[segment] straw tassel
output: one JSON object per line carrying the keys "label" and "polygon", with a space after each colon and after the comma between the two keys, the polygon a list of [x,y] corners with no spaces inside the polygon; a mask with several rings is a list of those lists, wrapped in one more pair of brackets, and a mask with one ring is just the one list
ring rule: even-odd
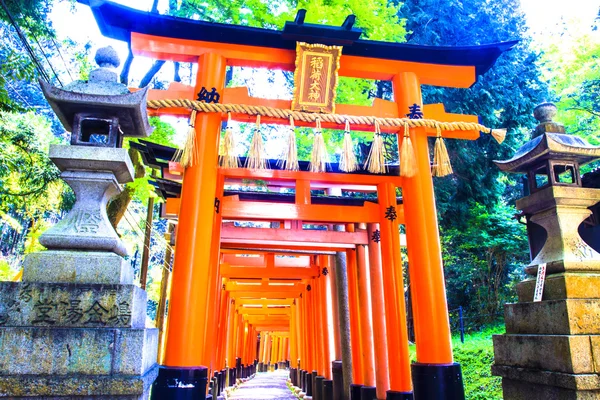
{"label": "straw tassel", "polygon": [[401,145],[400,154],[400,176],[407,177],[407,178],[415,176],[417,172],[417,168],[416,159],[413,146],[410,137],[408,124],[404,124],[404,137]]}
{"label": "straw tassel", "polygon": [[234,140],[233,129],[231,125],[231,115],[232,114],[228,113],[228,119],[224,137],[223,142],[223,153],[220,157],[220,166],[224,168],[239,168],[239,157],[235,153],[235,142]]}
{"label": "straw tassel", "polygon": [[264,146],[260,129],[260,115],[257,114],[256,125],[246,161],[246,168],[253,169],[267,169],[267,161],[265,153]]}
{"label": "straw tassel", "polygon": [[184,145],[183,150],[179,151],[180,154],[175,154],[174,158],[178,158],[180,163],[184,167],[188,167],[194,165],[198,158],[197,150],[195,145],[196,139],[195,121],[196,117],[196,110],[192,110],[190,117],[189,128],[185,144]]}
{"label": "straw tassel", "polygon": [[446,146],[441,135],[440,127],[436,125],[437,135],[434,148],[434,153],[432,171],[432,175],[437,177],[441,177],[446,176],[453,173],[449,157]]}
{"label": "straw tassel", "polygon": [[363,167],[365,169],[372,173],[376,173],[379,174],[387,172],[387,168],[385,164],[385,149],[383,145],[383,140],[380,129],[379,122],[375,119],[375,132],[373,142],[372,142],[368,157]]}
{"label": "straw tassel", "polygon": [[507,133],[507,129],[490,129],[490,133],[495,140],[500,144],[504,141]]}
{"label": "straw tassel", "polygon": [[292,171],[299,171],[299,166],[297,150],[296,136],[294,123],[292,115],[288,120],[290,121],[290,125],[288,137],[288,142],[285,148],[282,157],[278,162],[279,168]]}
{"label": "straw tassel", "polygon": [[345,124],[345,129],[343,143],[343,148],[342,153],[340,157],[339,170],[346,172],[353,172],[358,170],[358,165],[350,132],[350,126],[347,120]]}
{"label": "straw tassel", "polygon": [[327,168],[327,165],[329,158],[327,151],[322,133],[320,119],[316,119],[316,126],[314,132],[313,149],[312,147],[311,159],[309,167],[310,172],[325,172]]}

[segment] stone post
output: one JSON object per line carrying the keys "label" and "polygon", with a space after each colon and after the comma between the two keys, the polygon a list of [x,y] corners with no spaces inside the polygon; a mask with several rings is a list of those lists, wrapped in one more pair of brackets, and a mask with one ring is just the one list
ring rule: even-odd
{"label": "stone post", "polygon": [[145,329],[146,311],[146,293],[134,284],[130,263],[123,258],[126,254],[125,247],[110,224],[106,212],[107,201],[121,191],[120,184],[133,181],[133,167],[126,149],[116,148],[122,139],[121,135],[146,136],[149,132],[145,110],[146,91],[131,94],[124,85],[118,84],[112,67],[119,66],[114,50],[105,47],[95,56],[100,68],[92,72],[88,82],[75,82],[61,89],[42,84],[45,95],[67,129],[73,132],[72,146],[52,145],[49,156],[61,171],[61,176],[74,190],[77,200],[72,210],[57,224],[41,236],[40,241],[48,250],[26,255],[22,282],[0,282],[0,397],[19,398],[92,398],[145,399],[157,374],[157,329]]}
{"label": "stone post", "polygon": [[[507,172],[527,172],[529,176],[528,186],[531,194],[517,201],[517,208],[523,212],[528,222],[532,261],[524,270],[530,277],[517,285],[518,303],[505,305],[506,334],[493,336],[495,363],[492,368],[493,375],[501,376],[505,400],[600,399],[600,280],[600,255],[579,237],[578,226],[592,213],[588,208],[600,201],[600,190],[581,187],[579,165],[600,157],[600,147],[591,146],[581,139],[564,134],[564,128],[551,121],[553,105],[545,104],[537,107],[535,115],[541,123],[534,131],[534,138],[519,149],[513,159],[496,164]],[[541,287],[540,266],[545,266],[546,279]],[[535,299],[536,279],[539,283],[541,298]]]}

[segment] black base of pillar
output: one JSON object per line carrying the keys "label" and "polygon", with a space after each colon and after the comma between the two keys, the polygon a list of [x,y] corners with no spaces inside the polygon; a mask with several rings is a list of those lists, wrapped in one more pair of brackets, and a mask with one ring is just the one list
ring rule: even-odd
{"label": "black base of pillar", "polygon": [[333,400],[333,381],[331,380],[324,380],[323,383],[323,387],[322,400]]}
{"label": "black base of pillar", "polygon": [[302,392],[306,393],[306,372],[305,370],[301,370],[301,373],[300,386],[302,390]]}
{"label": "black base of pillar", "polygon": [[332,364],[333,396],[333,400],[338,400],[343,398],[344,388],[343,376],[342,361],[333,361]]}
{"label": "black base of pillar", "polygon": [[443,365],[437,364],[425,364],[415,363],[411,365],[415,399],[420,400],[434,399],[439,400],[465,400],[464,388],[460,364],[456,363]]}
{"label": "black base of pillar", "polygon": [[306,375],[306,391],[305,389],[306,396],[311,396],[312,398],[313,388],[313,376],[311,373],[307,372]]}
{"label": "black base of pillar", "polygon": [[206,400],[206,390],[208,378],[207,377],[208,369],[204,367],[183,368],[167,367],[160,366],[159,370],[159,374],[152,386],[151,393],[152,398],[168,400]]}
{"label": "black base of pillar", "polygon": [[363,385],[357,384],[351,384],[350,387],[350,400],[361,400],[361,388],[362,390]]}
{"label": "black base of pillar", "polygon": [[376,387],[368,386],[363,386],[361,389],[361,400],[377,400]]}
{"label": "black base of pillar", "polygon": [[290,377],[291,384],[294,386],[297,386],[296,373],[296,369],[292,368],[291,368],[289,373]]}
{"label": "black base of pillar", "polygon": [[[413,400],[414,396],[412,392],[400,392],[388,390],[386,393],[386,400]],[[422,399],[428,399],[426,397]]]}
{"label": "black base of pillar", "polygon": [[323,382],[325,378],[322,376],[316,376],[315,381],[315,386],[313,394],[313,400],[323,400]]}

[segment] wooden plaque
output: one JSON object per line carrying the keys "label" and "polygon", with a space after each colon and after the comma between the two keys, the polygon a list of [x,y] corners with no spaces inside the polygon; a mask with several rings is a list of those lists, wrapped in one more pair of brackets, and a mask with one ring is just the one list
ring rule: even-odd
{"label": "wooden plaque", "polygon": [[327,46],[319,44],[309,44],[298,41],[296,52],[296,66],[294,78],[294,95],[291,108],[295,111],[317,112],[324,113],[335,113],[335,105],[336,91],[338,83],[338,75],[339,63],[342,47],[340,46]]}

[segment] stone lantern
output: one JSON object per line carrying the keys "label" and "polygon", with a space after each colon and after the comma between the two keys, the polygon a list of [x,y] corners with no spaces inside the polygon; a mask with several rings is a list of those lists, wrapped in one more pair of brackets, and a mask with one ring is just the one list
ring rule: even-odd
{"label": "stone lantern", "polygon": [[[492,369],[494,374],[503,378],[504,399],[600,399],[600,295],[600,255],[581,238],[578,232],[579,225],[591,214],[590,208],[600,201],[600,190],[581,187],[580,166],[600,158],[600,147],[594,147],[581,138],[566,134],[563,126],[551,120],[557,110],[554,105],[546,103],[537,107],[534,114],[540,123],[533,132],[531,140],[522,146],[511,160],[494,162],[500,169],[507,172],[527,174],[527,183],[530,195],[516,201],[516,206],[527,218],[532,262],[524,269],[529,278],[517,284],[518,303],[505,305],[506,334],[494,336],[495,363]],[[541,301],[534,301],[537,280],[543,289]],[[546,265],[545,280],[537,279],[540,265]]]}
{"label": "stone lantern", "polygon": [[121,147],[123,136],[144,137],[151,133],[146,112],[146,89],[131,93],[126,86],[118,83],[115,69],[120,63],[114,50],[109,47],[98,50],[95,59],[100,68],[90,72],[90,80],[74,82],[60,89],[40,81],[44,95],[66,129],[72,132],[71,145],[50,145],[49,156],[61,171],[61,176],[75,192],[76,202],[71,211],[59,222],[40,237],[40,241],[48,250],[27,255],[23,262],[23,282],[0,282],[0,397],[19,398],[77,398],[81,397],[136,399],[147,398],[150,386],[157,375],[157,329],[146,329],[146,292],[133,284],[133,272],[124,246],[108,219],[106,209],[108,201],[121,191],[121,184],[133,181],[134,171],[127,150]]}

